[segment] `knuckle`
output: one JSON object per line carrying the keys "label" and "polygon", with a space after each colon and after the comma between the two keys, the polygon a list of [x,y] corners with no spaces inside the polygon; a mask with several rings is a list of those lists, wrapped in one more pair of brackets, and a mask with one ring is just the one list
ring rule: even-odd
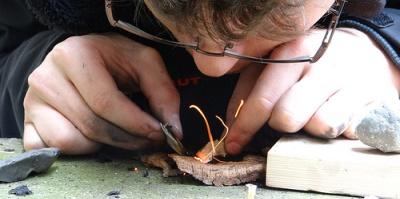
{"label": "knuckle", "polygon": [[77,36],[72,36],[54,46],[54,47],[48,55],[48,59],[49,58],[55,62],[60,64],[63,65],[68,65],[69,62],[70,64],[70,58],[79,51],[81,54],[88,46],[92,45],[91,44],[88,39],[84,39],[87,37]]}
{"label": "knuckle", "polygon": [[51,60],[55,62],[56,63],[62,63],[67,61],[68,64],[68,57],[72,56],[70,55],[72,54],[68,53],[69,50],[64,46],[68,46],[66,44],[60,43],[61,44],[57,44],[48,55],[47,54],[46,60]]}
{"label": "knuckle", "polygon": [[89,104],[92,110],[97,114],[101,115],[105,113],[112,107],[113,103],[112,98],[111,100],[110,94],[108,94],[105,92],[100,92],[96,94],[90,99],[89,100]]}
{"label": "knuckle", "polygon": [[40,67],[36,69],[28,76],[28,83],[29,87],[37,91],[41,91],[42,92],[48,90],[51,83],[50,84],[51,74],[44,68],[40,68]]}
{"label": "knuckle", "polygon": [[267,97],[261,97],[254,105],[257,109],[264,113],[271,113],[272,110],[274,106],[274,103]]}
{"label": "knuckle", "polygon": [[269,121],[269,125],[276,130],[289,133],[294,133],[300,130],[304,125],[302,121],[299,121],[293,112],[283,108],[275,108],[273,112]]}
{"label": "knuckle", "polygon": [[291,41],[284,44],[274,49],[271,53],[271,59],[280,59],[290,57],[295,57],[304,54],[305,51],[307,50],[305,45],[304,40],[298,39]]}
{"label": "knuckle", "polygon": [[39,86],[43,84],[42,83],[46,78],[46,76],[40,68],[36,68],[28,77],[28,85],[35,88],[37,87],[41,87]]}
{"label": "knuckle", "polygon": [[[147,95],[149,101],[150,99],[150,103],[160,106],[165,104],[165,102],[169,102],[178,103],[180,102],[180,96],[178,92],[175,88],[171,82],[171,85],[168,81],[168,83],[164,84],[162,88],[155,88],[150,92]],[[162,101],[162,103],[159,102]]]}
{"label": "knuckle", "polygon": [[76,50],[77,47],[82,47],[83,45],[87,45],[89,44],[88,39],[85,38],[87,37],[79,36],[73,36],[68,38],[56,45],[55,46],[53,50],[60,50],[60,52],[67,52],[67,53],[71,50]]}
{"label": "knuckle", "polygon": [[163,92],[162,97],[164,101],[173,102],[179,103],[180,101],[180,96],[178,92],[176,91],[175,87],[171,86],[172,87],[168,86],[167,87],[165,90],[165,92]]}
{"label": "knuckle", "polygon": [[33,104],[34,103],[32,98],[29,92],[25,95],[23,102],[23,106],[25,110],[25,111],[31,108]]}
{"label": "knuckle", "polygon": [[144,46],[140,51],[139,53],[140,57],[146,57],[150,59],[147,59],[141,60],[147,64],[152,65],[164,65],[163,59],[162,58],[158,51],[156,49],[146,46]]}
{"label": "knuckle", "polygon": [[161,58],[161,57],[158,51],[155,49],[151,47],[145,46],[144,45],[141,52],[146,55],[153,58]]}

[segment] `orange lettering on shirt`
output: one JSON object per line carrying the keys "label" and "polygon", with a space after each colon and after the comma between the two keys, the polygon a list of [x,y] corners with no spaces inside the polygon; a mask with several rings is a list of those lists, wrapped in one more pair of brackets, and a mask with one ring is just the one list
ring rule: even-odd
{"label": "orange lettering on shirt", "polygon": [[195,86],[199,84],[199,80],[202,78],[199,77],[185,77],[183,78],[179,78],[175,80],[175,82],[178,87]]}

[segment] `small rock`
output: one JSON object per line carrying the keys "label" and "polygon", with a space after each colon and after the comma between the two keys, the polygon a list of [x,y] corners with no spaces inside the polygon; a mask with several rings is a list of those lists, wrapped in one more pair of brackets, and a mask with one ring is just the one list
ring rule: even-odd
{"label": "small rock", "polygon": [[2,151],[9,152],[14,152],[16,150],[11,148],[10,148],[6,148]]}
{"label": "small rock", "polygon": [[120,195],[120,191],[114,190],[109,192],[108,191],[107,196],[119,196]]}
{"label": "small rock", "polygon": [[26,178],[32,171],[39,173],[44,171],[48,169],[54,162],[60,153],[58,149],[54,148],[42,148],[44,149],[33,150],[14,156],[4,160],[0,160],[0,182],[12,182],[22,180]]}
{"label": "small rock", "polygon": [[30,190],[29,189],[26,185],[21,185],[17,187],[13,189],[12,189],[7,193],[12,194],[13,194],[17,196],[24,196],[32,194],[32,191]]}
{"label": "small rock", "polygon": [[369,107],[362,115],[358,125],[356,126],[355,130],[356,134],[360,141],[367,145],[378,149],[384,152],[395,152],[400,153],[400,109],[397,105],[379,104],[374,104]]}
{"label": "small rock", "polygon": [[143,175],[141,176],[145,177],[148,177],[149,176],[149,172],[147,168],[143,171]]}

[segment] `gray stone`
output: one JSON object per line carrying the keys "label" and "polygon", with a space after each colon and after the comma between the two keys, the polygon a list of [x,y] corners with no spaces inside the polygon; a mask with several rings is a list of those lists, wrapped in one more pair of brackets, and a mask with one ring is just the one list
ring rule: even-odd
{"label": "gray stone", "polygon": [[11,157],[7,159],[0,161],[0,182],[10,182],[19,181],[24,179],[32,172],[40,173],[48,169],[54,162],[57,158],[60,153],[58,149],[54,148],[43,148],[45,149],[33,150],[29,151],[16,156]]}
{"label": "gray stone", "polygon": [[366,110],[358,124],[355,129],[356,134],[361,142],[367,145],[378,149],[384,152],[395,152],[400,153],[400,109],[397,105],[381,104],[375,104]]}
{"label": "gray stone", "polygon": [[31,195],[32,193],[32,191],[26,186],[28,185],[21,185],[17,187],[13,189],[12,189],[7,193],[12,194],[13,194],[17,196],[22,196]]}

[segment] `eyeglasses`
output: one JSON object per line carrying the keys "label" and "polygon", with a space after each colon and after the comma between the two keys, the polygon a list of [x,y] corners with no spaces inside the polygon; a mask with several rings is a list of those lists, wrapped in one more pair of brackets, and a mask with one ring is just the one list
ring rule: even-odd
{"label": "eyeglasses", "polygon": [[314,56],[305,56],[297,57],[289,59],[279,59],[279,60],[260,57],[255,57],[241,54],[232,50],[234,45],[228,43],[221,52],[212,52],[205,50],[201,49],[199,39],[194,43],[189,43],[174,41],[150,34],[129,23],[120,20],[114,19],[113,14],[113,10],[112,8],[113,4],[121,2],[121,0],[105,0],[105,8],[108,20],[111,25],[122,29],[143,38],[159,43],[175,47],[180,47],[182,48],[195,50],[197,52],[209,56],[221,57],[225,56],[248,61],[256,63],[266,64],[271,63],[298,63],[305,62],[314,63],[318,61],[323,55],[327,49],[332,39],[338,23],[339,19],[344,7],[346,0],[339,0],[335,1],[335,5],[331,9],[332,17],[327,29],[320,47],[318,49]]}

